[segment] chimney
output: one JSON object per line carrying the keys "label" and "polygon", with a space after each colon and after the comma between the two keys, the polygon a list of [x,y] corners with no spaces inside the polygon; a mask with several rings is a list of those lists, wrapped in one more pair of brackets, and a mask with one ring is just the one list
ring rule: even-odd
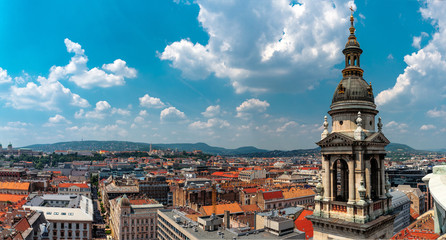
{"label": "chimney", "polygon": [[224,223],[224,227],[227,229],[231,228],[230,227],[230,214],[228,213],[231,213],[227,210],[225,210],[224,213],[224,220],[223,218]]}

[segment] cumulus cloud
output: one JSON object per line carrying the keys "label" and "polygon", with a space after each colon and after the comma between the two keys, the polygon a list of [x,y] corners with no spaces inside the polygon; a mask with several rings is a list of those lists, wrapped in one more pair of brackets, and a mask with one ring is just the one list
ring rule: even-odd
{"label": "cumulus cloud", "polygon": [[425,130],[423,131],[435,129],[436,127],[434,125],[430,124],[426,125],[422,125],[420,128],[420,130]]}
{"label": "cumulus cloud", "polygon": [[428,35],[427,33],[423,32],[422,32],[420,36],[415,36],[413,37],[413,41],[412,46],[415,48],[420,49],[421,47],[421,42],[423,37],[427,37]]}
{"label": "cumulus cloud", "polygon": [[[194,43],[188,39],[182,39],[166,46],[163,52],[159,54],[160,59],[170,61],[172,67],[180,70],[183,77],[193,80],[205,79],[212,75],[229,80],[237,92],[296,91],[314,88],[320,80],[331,76],[335,65],[343,60],[341,50],[347,37],[349,6],[354,5],[352,1],[347,2],[342,0],[328,1],[303,0],[296,4],[291,4],[286,0],[275,0],[263,1],[260,5],[256,0],[244,1],[213,1],[197,0],[200,11],[197,19],[210,36],[207,44]],[[314,67],[318,67],[318,71],[314,71]]]}
{"label": "cumulus cloud", "polygon": [[[404,60],[407,65],[403,73],[398,76],[394,86],[379,93],[376,98],[377,105],[387,105],[391,108],[400,108],[404,109],[410,106],[428,106],[443,101],[446,95],[446,80],[444,77],[446,74],[446,42],[443,40],[446,39],[446,16],[444,13],[446,6],[442,2],[432,1],[427,1],[420,10],[424,19],[431,20],[431,22],[437,30],[432,36],[432,39],[422,48],[411,54],[404,57]],[[428,35],[422,32],[419,37],[415,38],[413,43],[414,47],[419,48],[421,47],[420,43],[422,38]]]}
{"label": "cumulus cloud", "polygon": [[290,128],[294,127],[298,125],[295,121],[290,121],[288,122],[276,129],[276,132],[281,133],[279,132],[284,132]]}
{"label": "cumulus cloud", "polygon": [[205,111],[201,113],[204,117],[208,118],[212,118],[218,116],[220,113],[220,106],[218,105],[214,105],[216,106],[210,105],[212,106],[208,106]]}
{"label": "cumulus cloud", "polygon": [[435,108],[428,111],[427,114],[429,117],[438,118],[446,118],[446,106],[441,106],[441,109],[439,109]]}
{"label": "cumulus cloud", "polygon": [[108,115],[112,114],[125,115],[127,116],[130,115],[130,111],[124,109],[116,108],[112,108],[112,106],[106,101],[98,101],[96,104],[95,108],[91,111],[85,111],[84,109],[80,109],[79,111],[75,113],[75,118],[99,119],[103,119]]}
{"label": "cumulus cloud", "polygon": [[189,127],[193,129],[200,129],[219,128],[223,128],[228,127],[231,125],[225,120],[214,118],[210,118],[212,119],[209,119],[205,122],[201,121],[197,121],[190,124]]}
{"label": "cumulus cloud", "polygon": [[175,121],[183,120],[186,119],[186,115],[185,114],[174,107],[169,107],[164,109],[163,109],[160,114],[160,120],[164,122]]}
{"label": "cumulus cloud", "polygon": [[407,132],[409,130],[407,130],[409,126],[405,123],[399,123],[395,121],[391,121],[387,123],[386,123],[384,127],[384,130],[389,129],[387,130],[403,133]]}
{"label": "cumulus cloud", "polygon": [[147,94],[143,95],[145,96],[139,98],[140,106],[150,108],[161,108],[165,106],[165,104],[158,98],[152,97]]}
{"label": "cumulus cloud", "polygon": [[[82,98],[64,86],[60,81],[67,79],[82,88],[103,87],[109,87],[123,85],[125,82],[125,78],[135,78],[137,74],[136,70],[128,67],[125,61],[118,59],[112,63],[103,65],[101,69],[96,67],[91,69],[87,67],[88,58],[85,53],[80,44],[74,42],[66,38],[64,42],[68,52],[74,54],[69,63],[65,66],[51,66],[48,77],[39,76],[35,82],[29,81],[23,88],[16,85],[11,86],[9,94],[5,99],[8,105],[18,109],[58,110],[60,110],[60,105],[68,104],[70,105],[84,108],[89,106],[88,101]],[[7,71],[0,68],[0,83],[12,82],[11,77],[7,75]],[[25,81],[25,77],[15,77],[16,84],[23,84]]]}
{"label": "cumulus cloud", "polygon": [[43,77],[37,77],[37,84],[33,82],[28,82],[25,87],[11,86],[9,96],[5,100],[7,101],[7,105],[11,106],[17,109],[27,109],[50,110],[60,110],[60,105],[67,104],[84,108],[90,106],[87,100],[82,98],[77,94],[71,92],[71,90],[65,87],[59,81],[51,81]]}
{"label": "cumulus cloud", "polygon": [[72,123],[66,119],[66,118],[59,114],[57,114],[53,117],[50,117],[48,121],[50,123],[56,124],[59,123]]}
{"label": "cumulus cloud", "polygon": [[125,78],[135,78],[137,74],[136,70],[127,66],[126,62],[120,59],[116,59],[112,64],[104,64],[101,69],[97,67],[90,69],[87,66],[88,58],[85,53],[80,44],[73,42],[67,38],[65,39],[65,43],[68,52],[76,54],[71,59],[68,65],[64,66],[52,66],[50,76],[50,80],[58,80],[66,78],[83,88],[89,89],[95,87],[104,87],[102,88],[124,85],[125,83]]}
{"label": "cumulus cloud", "polygon": [[0,84],[9,83],[13,82],[12,81],[12,79],[8,74],[6,69],[2,69],[0,66]]}
{"label": "cumulus cloud", "polygon": [[265,110],[271,105],[266,101],[262,101],[258,99],[254,98],[253,98],[243,102],[241,105],[236,108],[237,113],[236,117],[247,117],[251,115],[253,113],[259,113],[267,111]]}

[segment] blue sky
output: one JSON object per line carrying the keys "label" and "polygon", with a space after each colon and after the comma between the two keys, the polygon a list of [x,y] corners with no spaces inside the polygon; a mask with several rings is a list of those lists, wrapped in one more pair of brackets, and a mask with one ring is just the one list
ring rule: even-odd
{"label": "blue sky", "polygon": [[446,3],[442,1],[316,1],[312,0],[292,1],[279,0],[245,1],[167,1],[47,1],[38,3],[33,1],[0,1],[0,113],[0,142],[4,145],[10,142],[15,146],[76,140],[123,140],[156,143],[191,142],[205,142],[212,145],[226,147],[254,146],[269,149],[288,149],[313,148],[320,136],[323,119],[329,109],[334,90],[340,80],[344,57],[341,52],[348,36],[350,6],[355,6],[356,34],[363,50],[361,61],[365,79],[372,82],[377,105],[384,124],[384,132],[392,142],[404,143],[419,149],[445,148],[446,92],[446,29]]}

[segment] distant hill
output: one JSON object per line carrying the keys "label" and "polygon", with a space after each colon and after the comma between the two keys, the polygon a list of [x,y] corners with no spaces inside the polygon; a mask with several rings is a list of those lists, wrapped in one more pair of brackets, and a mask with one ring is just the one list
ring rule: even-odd
{"label": "distant hill", "polygon": [[[150,144],[146,143],[122,141],[73,141],[69,142],[62,142],[50,144],[36,144],[22,147],[45,152],[53,152],[57,150],[73,150],[77,151],[81,150],[96,151],[102,150],[111,151],[150,151]],[[206,153],[216,155],[232,155],[252,153],[257,152],[259,153],[268,151],[250,146],[237,148],[238,149],[229,149],[218,147],[210,146],[204,143],[173,143],[171,144],[152,144],[152,149],[172,149],[180,151],[187,151],[200,150]]]}
{"label": "distant hill", "polygon": [[[320,148],[307,149],[303,149],[287,151],[276,150],[270,151],[250,146],[242,147],[234,149],[228,149],[220,147],[211,146],[205,143],[173,143],[169,144],[152,144],[152,149],[171,149],[181,151],[187,151],[200,150],[207,154],[220,155],[225,155],[251,157],[282,157],[303,156],[311,154],[319,153]],[[69,142],[62,142],[50,144],[38,144],[26,146],[24,148],[46,152],[53,152],[57,150],[80,150],[97,151],[101,150],[112,151],[148,151],[150,148],[150,144],[138,142],[118,141],[73,141]],[[394,153],[414,152],[418,151],[404,144],[390,143],[386,148],[387,151]]]}
{"label": "distant hill", "polygon": [[387,147],[386,145],[386,151],[397,152],[413,152],[418,151],[405,144],[394,143],[390,143]]}

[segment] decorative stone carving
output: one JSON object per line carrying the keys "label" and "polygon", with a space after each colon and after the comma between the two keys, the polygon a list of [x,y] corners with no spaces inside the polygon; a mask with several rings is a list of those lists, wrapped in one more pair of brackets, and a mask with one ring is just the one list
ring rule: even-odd
{"label": "decorative stone carving", "polygon": [[360,198],[360,199],[357,203],[357,205],[363,205],[361,206],[367,205],[367,202],[365,200],[366,192],[366,188],[364,186],[364,181],[365,180],[361,179],[359,189],[358,187],[358,191]]}
{"label": "decorative stone carving", "polygon": [[322,200],[323,197],[322,197],[324,193],[324,188],[321,182],[321,177],[319,174],[318,178],[318,182],[316,186],[317,197],[316,195],[315,200]]}
{"label": "decorative stone carving", "polygon": [[365,138],[365,134],[362,128],[362,123],[361,112],[358,112],[358,116],[356,120],[357,126],[356,130],[354,132],[354,139],[357,140],[364,140]]}
{"label": "decorative stone carving", "polygon": [[378,125],[377,123],[378,128],[378,132],[382,132],[382,129],[383,125],[381,119],[381,117],[379,117],[378,120]]}
{"label": "decorative stone carving", "polygon": [[329,133],[328,130],[328,125],[327,116],[324,117],[324,121],[323,125],[324,129],[321,135],[321,140],[322,140],[327,137]]}

